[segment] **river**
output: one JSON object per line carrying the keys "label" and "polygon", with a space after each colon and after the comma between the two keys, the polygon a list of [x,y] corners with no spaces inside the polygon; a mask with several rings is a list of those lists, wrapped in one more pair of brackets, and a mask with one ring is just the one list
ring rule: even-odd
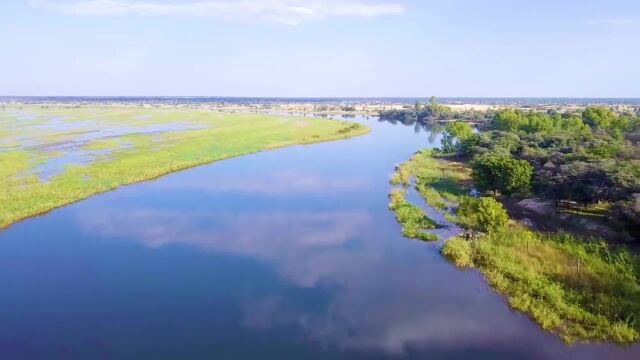
{"label": "river", "polygon": [[235,158],[168,175],[156,180],[127,186],[18,223],[0,233],[0,359],[142,359],[214,358],[219,359],[383,358],[524,359],[639,359],[640,346],[626,348],[610,345],[565,345],[555,336],[543,331],[523,314],[510,310],[504,298],[493,292],[477,272],[457,270],[439,255],[439,244],[404,239],[392,213],[387,209],[388,179],[394,167],[420,148],[438,145],[439,139],[422,130],[356,117],[373,130],[370,134],[348,140],[279,149]]}

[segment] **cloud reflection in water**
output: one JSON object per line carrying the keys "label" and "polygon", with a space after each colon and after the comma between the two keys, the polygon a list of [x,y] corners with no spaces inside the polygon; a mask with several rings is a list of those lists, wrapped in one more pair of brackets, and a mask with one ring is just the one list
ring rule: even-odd
{"label": "cloud reflection in water", "polygon": [[[258,330],[281,326],[296,325],[307,340],[346,349],[381,350],[392,353],[401,353],[409,346],[435,344],[446,347],[461,342],[491,342],[502,336],[509,338],[526,336],[517,323],[502,317],[491,319],[496,300],[481,293],[471,303],[478,306],[469,308],[469,292],[473,293],[473,286],[452,286],[449,281],[465,281],[465,276],[443,263],[419,262],[388,252],[384,237],[372,230],[373,217],[363,210],[305,212],[243,213],[235,215],[200,212],[183,212],[146,209],[85,213],[80,220],[87,232],[108,237],[132,239],[154,249],[176,244],[190,246],[206,251],[224,252],[255,258],[268,264],[287,282],[302,288],[323,288],[331,293],[329,305],[320,311],[303,306],[273,290],[271,294],[256,296],[252,294],[238,301],[243,305],[245,326]],[[452,278],[430,277],[432,271],[443,272]],[[482,307],[485,313],[477,313]]]}

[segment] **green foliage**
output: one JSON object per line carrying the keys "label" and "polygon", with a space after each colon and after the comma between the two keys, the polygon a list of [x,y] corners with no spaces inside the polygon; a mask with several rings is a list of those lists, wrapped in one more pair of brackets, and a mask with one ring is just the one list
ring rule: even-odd
{"label": "green foliage", "polygon": [[616,155],[622,150],[618,144],[612,142],[598,141],[594,141],[587,145],[588,146],[585,150],[586,153],[596,158],[603,159],[611,159]]}
{"label": "green foliage", "polygon": [[[634,167],[629,164],[640,163],[640,152],[637,147],[640,142],[640,132],[634,133],[636,120],[630,114],[622,114],[617,116],[607,109],[590,108],[584,111],[591,124],[604,124],[609,120],[593,120],[598,117],[611,120],[611,126],[607,129],[593,127],[593,131],[582,119],[572,114],[554,114],[549,117],[553,125],[553,129],[545,132],[532,132],[533,112],[525,113],[511,109],[506,109],[494,117],[494,127],[498,127],[498,123],[511,116],[514,120],[516,130],[506,132],[496,130],[475,135],[463,144],[461,152],[470,157],[488,154],[513,157],[522,160],[526,160],[534,169],[531,184],[532,189],[540,196],[547,196],[558,201],[566,201],[584,206],[601,201],[614,202],[627,199],[634,193],[639,192],[640,174],[627,170]],[[480,181],[481,186],[487,186],[486,182]],[[536,117],[547,115],[538,112]],[[528,171],[523,167],[522,172]]]}
{"label": "green foliage", "polygon": [[476,185],[480,190],[484,191],[491,190],[495,195],[498,191],[507,195],[515,193],[528,191],[530,187],[532,172],[532,167],[527,161],[515,159],[509,156],[501,155],[488,154],[490,153],[476,156],[471,163],[473,172],[472,176]]}
{"label": "green foliage", "polygon": [[461,151],[464,141],[472,137],[473,133],[472,127],[467,123],[459,121],[455,121],[447,124],[442,141],[442,150],[447,153],[454,152],[457,154]]}
{"label": "green foliage", "polygon": [[615,121],[615,115],[612,111],[605,107],[599,106],[592,106],[586,108],[583,112],[582,116],[585,123],[593,127],[605,129],[608,129],[612,127]]}
{"label": "green foliage", "polygon": [[631,115],[627,114],[622,114],[616,117],[615,117],[612,123],[612,127],[615,129],[622,131],[626,131],[630,129],[633,125],[635,120]]}
{"label": "green foliage", "polygon": [[[458,237],[447,240],[440,252],[459,267],[474,267],[480,270],[495,289],[507,297],[511,306],[526,313],[544,329],[559,334],[566,342],[583,341],[613,341],[621,343],[630,343],[640,339],[640,264],[626,251],[613,251],[604,242],[578,238],[562,233],[539,233],[512,226],[505,229],[507,215],[502,205],[492,198],[468,199],[461,194],[447,199],[444,195],[447,187],[464,189],[464,177],[451,177],[442,185],[448,162],[435,158],[431,151],[423,151],[415,155],[408,161],[397,168],[399,183],[410,184],[412,178],[417,178],[416,185],[423,197],[431,205],[443,211],[447,202],[460,203],[454,220],[471,229],[483,231],[484,235],[471,241]],[[626,213],[635,216],[633,212],[640,208],[640,201],[622,204]],[[625,169],[620,176],[628,181],[633,179],[634,168]],[[405,197],[395,189],[391,197],[398,196]],[[402,219],[414,217],[409,215],[402,215]],[[406,234],[411,234],[410,230],[402,230]],[[466,174],[458,169],[457,174]]]}
{"label": "green foliage", "polygon": [[508,132],[516,132],[520,131],[528,133],[533,133],[544,134],[562,131],[567,131],[577,133],[589,132],[589,128],[579,117],[568,114],[564,116],[556,114],[550,117],[548,114],[534,111],[524,112],[511,108],[500,109],[494,116],[493,123],[494,129]]}
{"label": "green foliage", "polygon": [[[393,185],[409,186],[414,178],[416,188],[424,200],[431,206],[440,210],[444,210],[451,204],[457,202],[458,198],[466,194],[466,183],[470,180],[469,170],[459,163],[436,158],[432,150],[424,150],[417,153],[410,159],[397,167],[390,180]],[[423,230],[433,228],[437,225],[426,216],[422,210],[406,201],[404,191],[400,189],[393,189],[389,195],[390,199],[389,208],[395,212],[397,220],[403,226],[403,236],[430,241],[437,240],[437,236]]]}
{"label": "green foliage", "polygon": [[508,297],[511,306],[528,314],[545,329],[557,333],[567,342],[591,340],[596,341],[612,341],[620,343],[630,343],[640,339],[640,285],[638,276],[640,265],[627,251],[611,251],[604,242],[586,241],[563,233],[543,234],[517,228],[511,228],[506,231],[494,232],[474,241],[475,246],[467,246],[457,239],[450,247],[448,242],[442,250],[451,261],[464,267],[472,264],[484,274],[492,286]]}
{"label": "green foliage", "polygon": [[554,126],[553,122],[550,117],[546,114],[535,112],[529,112],[523,117],[522,122],[520,126],[525,132],[530,133],[546,133],[552,130]]}
{"label": "green foliage", "polygon": [[390,180],[391,184],[398,185],[409,186],[414,178],[416,188],[426,202],[431,206],[438,209],[443,209],[447,207],[447,204],[457,202],[459,198],[468,192],[467,186],[470,181],[470,171],[462,163],[447,160],[440,158],[436,158],[432,150],[423,150],[413,155],[412,158],[397,167]]}
{"label": "green foliage", "polygon": [[443,105],[439,104],[436,97],[432,96],[429,101],[429,104],[425,108],[431,117],[437,119],[441,119],[449,115],[451,115],[452,111],[450,107]]}
{"label": "green foliage", "polygon": [[442,255],[457,266],[461,268],[473,267],[473,254],[471,246],[471,242],[461,237],[455,237],[447,240],[441,249]]}
{"label": "green foliage", "polygon": [[522,114],[518,111],[511,108],[506,108],[508,109],[503,109],[497,112],[494,118],[494,125],[496,129],[504,131],[508,131],[512,132],[517,130],[520,128],[522,121]]}
{"label": "green foliage", "polygon": [[568,116],[561,121],[556,125],[554,125],[554,128],[564,131],[576,134],[586,133],[590,133],[591,131],[588,125],[584,123],[580,117],[572,115]]}
{"label": "green foliage", "polygon": [[459,224],[468,229],[488,233],[496,232],[504,228],[508,220],[508,215],[501,203],[490,197],[472,198],[467,197],[463,199],[458,208],[456,213]]}

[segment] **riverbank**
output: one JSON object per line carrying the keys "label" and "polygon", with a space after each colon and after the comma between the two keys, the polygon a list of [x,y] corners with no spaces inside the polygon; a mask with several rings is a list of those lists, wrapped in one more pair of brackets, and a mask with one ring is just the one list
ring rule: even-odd
{"label": "riverbank", "polygon": [[6,106],[1,110],[0,143],[0,214],[0,229],[13,223],[121,186],[156,178],[168,173],[228,158],[281,147],[342,139],[367,133],[369,129],[365,126],[350,122],[300,117],[290,117],[255,114],[224,114],[205,111],[100,107],[64,108],[47,108],[21,105],[14,107]]}
{"label": "riverbank", "polygon": [[[512,308],[525,312],[545,330],[558,334],[565,342],[594,341],[608,341],[624,344],[640,340],[640,286],[639,282],[640,264],[625,250],[613,250],[602,241],[580,238],[559,232],[538,232],[527,229],[517,221],[511,220],[506,229],[490,234],[481,234],[470,240],[459,236],[446,241],[441,250],[442,254],[457,266],[463,268],[474,268],[481,272],[495,290],[506,296]],[[470,171],[465,164],[447,159],[439,159],[430,151],[421,151],[398,167],[391,180],[391,184],[402,184],[408,187],[415,178],[415,187],[427,204],[433,208],[446,213],[451,221],[456,222],[455,211],[457,205],[470,189]]]}

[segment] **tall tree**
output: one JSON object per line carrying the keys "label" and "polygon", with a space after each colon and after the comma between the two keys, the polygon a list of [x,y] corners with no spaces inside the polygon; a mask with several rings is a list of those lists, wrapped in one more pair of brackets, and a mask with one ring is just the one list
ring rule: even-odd
{"label": "tall tree", "polygon": [[496,197],[498,192],[508,195],[515,193],[528,191],[530,189],[532,173],[532,166],[525,160],[517,160],[508,155],[487,153],[482,155],[476,156],[472,162],[472,176],[477,187],[481,190],[485,191],[490,190]]}
{"label": "tall tree", "polygon": [[473,130],[471,126],[467,123],[459,121],[455,121],[447,124],[443,137],[441,141],[442,145],[443,152],[456,152],[456,156],[459,157],[460,151],[462,147],[462,142],[465,140],[470,138],[473,134]]}

